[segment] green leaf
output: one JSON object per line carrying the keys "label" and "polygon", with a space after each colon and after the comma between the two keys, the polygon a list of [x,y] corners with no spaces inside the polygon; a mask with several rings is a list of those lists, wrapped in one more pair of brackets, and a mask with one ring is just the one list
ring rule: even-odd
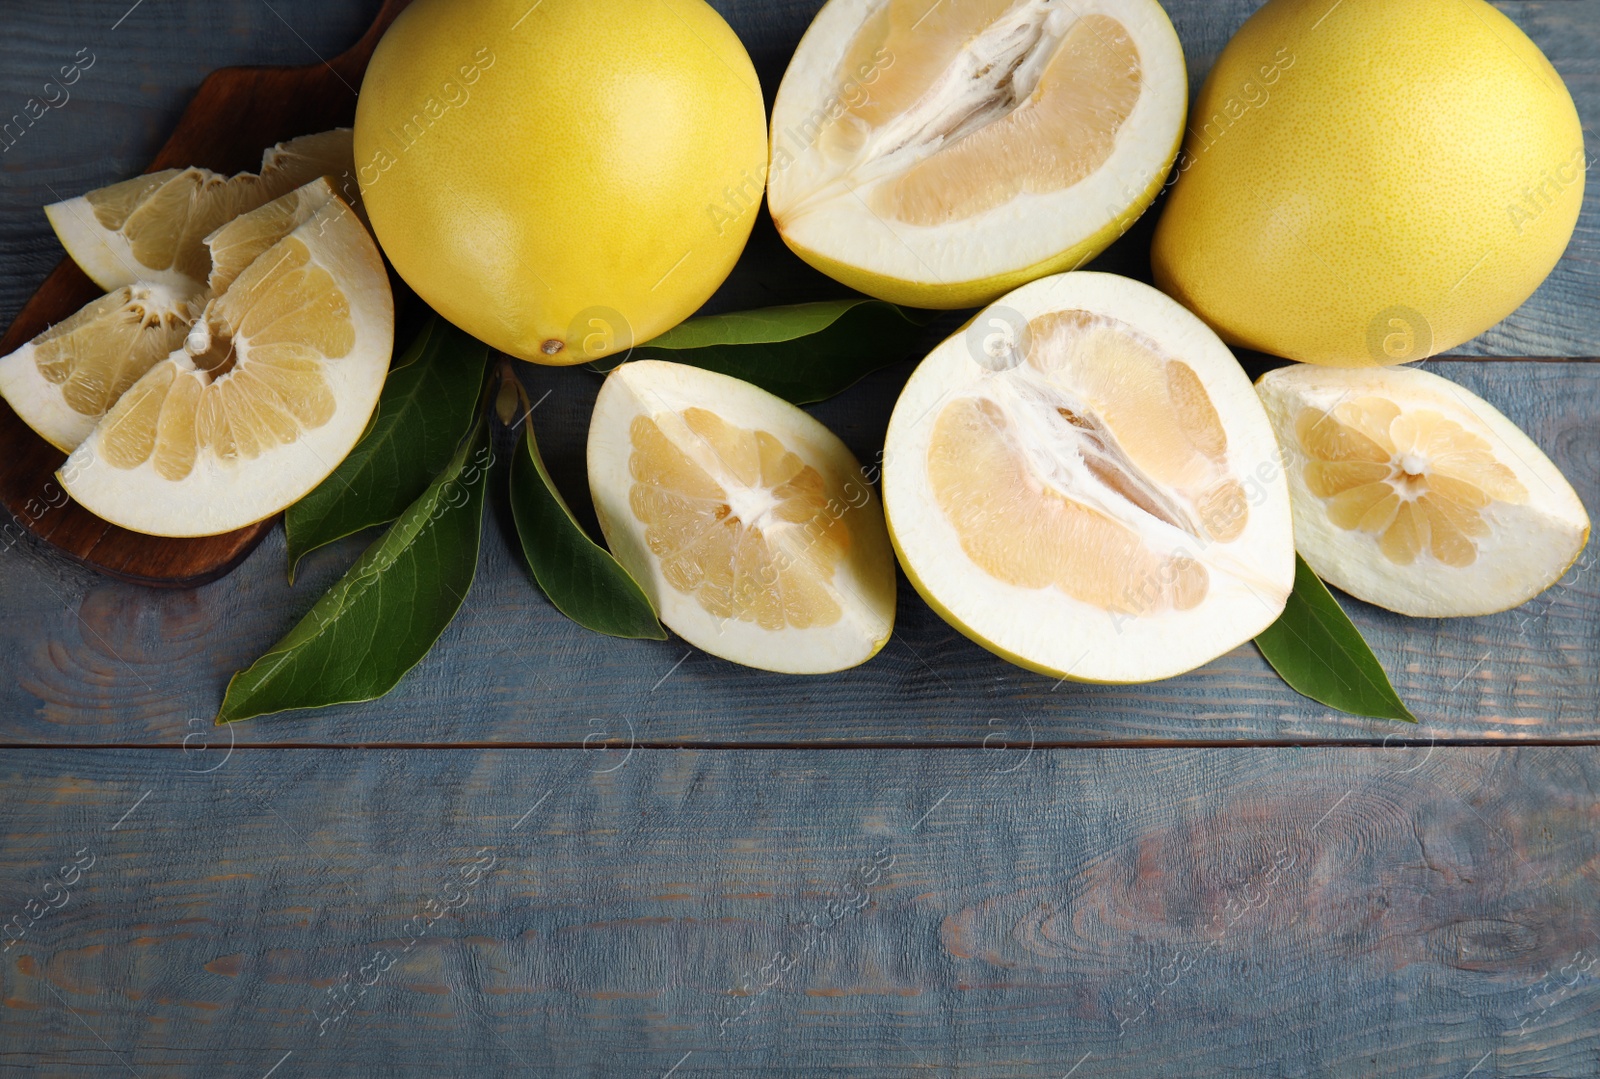
{"label": "green leaf", "polygon": [[1415,718],[1397,694],[1372,651],[1330,592],[1297,554],[1295,584],[1281,618],[1255,638],[1259,650],[1279,674],[1296,691],[1323,704],[1356,715],[1416,722]]}
{"label": "green leaf", "polygon": [[523,441],[514,455],[511,473],[511,508],[522,547],[537,584],[558,610],[584,627],[611,636],[663,640],[667,637],[644,590],[609,552],[589,539],[552,483],[538,450],[531,423],[525,420]]}
{"label": "green leaf", "polygon": [[425,490],[435,475],[447,464],[473,420],[488,358],[489,348],[435,315],[387,377],[379,404],[361,440],[327,479],[288,510],[284,519],[290,582],[300,559],[311,550],[369,527],[392,521]]}
{"label": "green leaf", "polygon": [[[810,303],[694,318],[634,349],[630,358],[668,360],[708,369],[749,381],[798,405],[816,402],[836,394],[869,373],[909,357],[932,314],[907,310],[885,302],[865,298]],[[589,365],[602,372],[618,365],[610,358]]]}
{"label": "green leaf", "polygon": [[479,550],[485,488],[492,457],[482,419],[423,493],[284,638],[251,666],[231,678],[216,722],[225,723],[281,711],[371,700],[388,692],[428,651],[453,618],[473,582]]}

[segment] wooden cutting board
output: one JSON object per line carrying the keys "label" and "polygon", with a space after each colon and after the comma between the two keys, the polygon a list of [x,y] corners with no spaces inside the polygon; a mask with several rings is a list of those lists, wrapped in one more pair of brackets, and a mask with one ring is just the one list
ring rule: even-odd
{"label": "wooden cutting board", "polygon": [[[386,0],[368,30],[352,47],[325,63],[296,67],[240,67],[215,70],[202,84],[166,143],[146,171],[195,165],[226,173],[258,169],[263,149],[289,138],[352,124],[357,90],[378,39],[409,0]],[[162,587],[190,587],[218,578],[236,566],[268,532],[275,518],[223,535],[189,539],[144,536],[109,524],[68,499],[54,475],[66,456],[39,437],[0,399],[0,500],[15,519],[10,527],[26,529],[75,560],[120,579]],[[0,341],[0,355],[7,354],[103,293],[70,258],[64,258],[23,308]]]}

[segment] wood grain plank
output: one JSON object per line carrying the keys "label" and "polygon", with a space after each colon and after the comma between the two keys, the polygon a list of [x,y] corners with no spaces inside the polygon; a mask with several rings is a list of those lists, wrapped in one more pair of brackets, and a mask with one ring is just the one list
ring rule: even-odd
{"label": "wood grain plank", "polygon": [[[505,505],[495,505],[473,594],[435,649],[390,696],[370,704],[254,721],[236,731],[243,742],[434,743],[466,741],[582,744],[602,739],[674,743],[949,743],[979,745],[995,731],[1048,744],[1182,740],[1379,741],[1393,734],[1450,740],[1600,739],[1600,568],[1588,553],[1558,586],[1516,611],[1477,619],[1410,620],[1346,598],[1346,606],[1422,722],[1417,728],[1335,714],[1291,692],[1249,644],[1178,680],[1131,688],[1060,684],[1005,663],[953,631],[902,581],[894,640],[862,668],[822,679],[750,671],[691,649],[681,642],[618,641],[591,634],[560,616],[534,588],[510,540]],[[288,630],[365,544],[359,538],[314,555],[296,587],[285,584],[281,530],[228,579],[191,592],[160,593],[75,571],[24,538],[0,554],[0,742],[180,743],[191,719],[213,715],[226,679]],[[1591,508],[1600,507],[1600,430],[1593,421],[1600,364],[1502,361],[1432,365],[1502,408],[1550,454]],[[534,400],[551,391],[534,415],[549,466],[575,506],[586,505],[582,446],[598,377],[540,368],[529,372]],[[884,372],[814,410],[867,462],[873,459],[907,364]]]}
{"label": "wood grain plank", "polygon": [[0,972],[0,1068],[15,1074],[251,1075],[429,1075],[722,1075],[1073,1076],[1463,1076],[1592,1076],[1600,1059],[1600,868],[1594,838],[1600,749],[738,752],[429,751],[405,753],[236,750],[228,757],[206,753],[28,751],[0,766],[8,797],[0,811],[0,913],[9,918],[34,900],[60,907],[13,924]]}

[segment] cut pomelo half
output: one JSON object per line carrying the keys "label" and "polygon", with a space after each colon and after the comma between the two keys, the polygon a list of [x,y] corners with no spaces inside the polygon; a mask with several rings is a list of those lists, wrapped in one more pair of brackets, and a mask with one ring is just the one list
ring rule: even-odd
{"label": "cut pomelo half", "polygon": [[1294,558],[1289,499],[1270,425],[1244,373],[1224,344],[1192,314],[1147,285],[1111,275],[1082,272],[1045,278],[1012,292],[934,350],[913,373],[894,408],[886,439],[883,495],[890,531],[907,576],[932,607],[964,634],[1012,662],[1059,678],[1116,683],[1148,681],[1186,672],[1254,637],[1280,615],[1293,585]]}
{"label": "cut pomelo half", "polygon": [[55,447],[70,454],[121,395],[153,365],[181,345],[204,301],[159,285],[136,284],[119,288],[96,300],[0,360],[0,393],[24,422]]}
{"label": "cut pomelo half", "polygon": [[143,175],[44,207],[46,215],[66,251],[91,279],[108,291],[137,282],[162,284],[178,292],[196,293],[204,288],[211,265],[204,239],[220,225],[322,175],[346,177],[339,189],[355,193],[350,129],[337,129],[290,140],[266,150],[259,174],[242,173],[229,177],[201,168],[169,169]]}
{"label": "cut pomelo half", "polygon": [[1182,46],[1156,0],[1092,0],[1066,5],[1049,0],[830,0],[805,34],[779,88],[772,118],[768,200],[774,221],[789,246],[818,269],[875,297],[922,307],[954,308],[985,302],[1028,280],[1081,265],[1119,236],[1156,196],[1175,158],[1184,125],[1187,91]]}
{"label": "cut pomelo half", "polygon": [[895,601],[893,561],[878,501],[850,450],[823,425],[793,405],[742,380],[692,367],[660,361],[634,361],[617,366],[602,386],[591,421],[587,450],[590,486],[602,530],[612,551],[650,596],[664,623],[693,645],[740,664],[786,673],[811,674],[847,669],[871,658],[891,636]]}
{"label": "cut pomelo half", "polygon": [[248,265],[222,294],[211,299],[177,351],[152,366],[116,403],[57,473],[66,491],[84,507],[110,522],[145,534],[193,537],[230,531],[272,515],[306,494],[331,472],[359,439],[377,402],[393,347],[393,307],[384,267],[373,240],[352,209],[337,196]]}
{"label": "cut pomelo half", "polygon": [[1320,577],[1360,599],[1406,615],[1431,617],[1491,614],[1519,605],[1556,583],[1585,549],[1590,521],[1574,490],[1540,448],[1500,412],[1466,389],[1429,372],[1403,367],[1348,369],[1298,364],[1268,372],[1256,385],[1283,447],[1292,498],[1297,548]]}

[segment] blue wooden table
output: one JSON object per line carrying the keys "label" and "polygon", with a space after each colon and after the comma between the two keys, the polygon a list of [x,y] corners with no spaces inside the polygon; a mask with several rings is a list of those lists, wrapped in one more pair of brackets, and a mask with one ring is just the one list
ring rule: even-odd
{"label": "blue wooden table", "polygon": [[[1411,620],[1343,599],[1421,722],[1415,728],[1336,714],[1292,693],[1248,645],[1185,677],[1139,688],[1063,685],[1005,664],[955,633],[904,586],[894,641],[871,663],[841,676],[807,680],[752,672],[670,641],[614,641],[583,632],[547,606],[512,549],[505,505],[492,505],[480,573],[456,624],[391,696],[367,705],[211,727],[223,684],[298,619],[368,541],[361,536],[314,554],[291,588],[279,530],[228,578],[192,591],[155,591],[93,575],[24,536],[0,544],[0,922],[0,1075],[303,1076],[844,1074],[1002,1076],[1600,1076],[1600,569],[1589,552],[1560,584],[1521,609],[1485,619]],[[65,63],[86,67],[70,96],[0,143],[0,320],[9,320],[61,255],[39,207],[142,170],[205,74],[220,65],[314,63],[353,42],[374,15],[373,0],[70,1],[26,8],[11,0],[0,17],[0,121],[24,108]],[[1573,246],[1542,289],[1505,323],[1430,367],[1478,392],[1524,426],[1594,510],[1600,502],[1600,187],[1591,180]],[[1500,3],[1546,52],[1572,89],[1587,131],[1600,130],[1600,0]],[[599,379],[581,370],[525,370],[555,479],[581,504],[583,436]],[[764,221],[716,307],[735,309],[839,294],[794,260]],[[752,52],[769,98],[815,2],[719,3]],[[876,455],[905,364],[812,409],[865,459]],[[1168,0],[1196,85],[1254,0]],[[1149,217],[1098,264],[1144,276]]]}

